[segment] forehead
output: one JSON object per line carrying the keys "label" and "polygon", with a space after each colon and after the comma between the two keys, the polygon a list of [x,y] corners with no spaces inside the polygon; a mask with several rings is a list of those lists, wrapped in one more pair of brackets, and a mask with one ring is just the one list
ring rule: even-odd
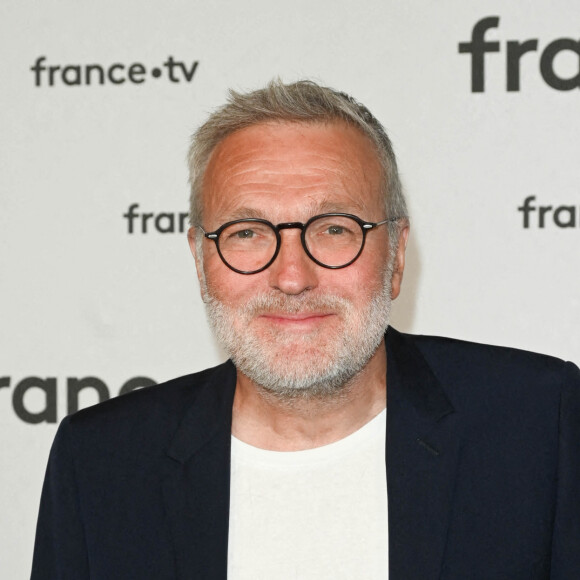
{"label": "forehead", "polygon": [[[382,205],[381,168],[375,148],[369,138],[360,131],[342,122],[332,123],[263,123],[239,130],[225,138],[213,151],[203,180],[202,197],[204,219],[233,219],[244,216],[239,214],[249,211],[273,219],[283,215],[285,219],[300,219],[313,211],[349,211],[353,213],[377,213]],[[365,218],[379,218],[376,214]]]}

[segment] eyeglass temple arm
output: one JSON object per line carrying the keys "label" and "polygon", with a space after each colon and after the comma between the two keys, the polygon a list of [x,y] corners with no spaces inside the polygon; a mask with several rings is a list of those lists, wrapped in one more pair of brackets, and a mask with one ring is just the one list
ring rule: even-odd
{"label": "eyeglass temple arm", "polygon": [[374,223],[371,222],[367,222],[362,225],[363,229],[368,230],[375,228],[386,223],[398,221],[401,217],[392,217],[382,221]]}
{"label": "eyeglass temple arm", "polygon": [[209,239],[216,240],[218,236],[214,233],[210,233],[206,232],[201,224],[196,224],[196,228],[197,226],[203,233],[205,237]]}

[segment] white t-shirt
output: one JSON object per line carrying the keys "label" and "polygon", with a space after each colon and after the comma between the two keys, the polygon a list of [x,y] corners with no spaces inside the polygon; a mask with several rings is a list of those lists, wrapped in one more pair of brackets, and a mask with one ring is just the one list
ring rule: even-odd
{"label": "white t-shirt", "polygon": [[259,449],[232,437],[232,456],[228,564],[228,580],[384,580],[388,578],[388,515],[385,456],[386,414],[385,410],[359,430],[343,439],[319,448],[294,452],[281,452]]}

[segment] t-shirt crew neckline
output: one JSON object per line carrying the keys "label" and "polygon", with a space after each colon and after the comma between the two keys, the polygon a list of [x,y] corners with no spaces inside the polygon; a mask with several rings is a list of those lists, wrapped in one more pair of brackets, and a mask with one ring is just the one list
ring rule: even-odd
{"label": "t-shirt crew neckline", "polygon": [[380,432],[386,433],[386,408],[355,432],[337,441],[316,448],[294,451],[276,451],[259,448],[244,442],[232,435],[232,451],[240,462],[265,463],[270,466],[291,467],[298,465],[312,465],[319,464],[321,460],[328,461],[342,457],[352,452],[358,452],[363,444],[378,436]]}

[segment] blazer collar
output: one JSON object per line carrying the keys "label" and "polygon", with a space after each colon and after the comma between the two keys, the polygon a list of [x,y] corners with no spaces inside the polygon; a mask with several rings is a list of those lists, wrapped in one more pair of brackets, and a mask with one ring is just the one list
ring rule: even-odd
{"label": "blazer collar", "polygon": [[[433,580],[439,577],[443,560],[459,446],[454,410],[437,379],[411,336],[402,334],[390,327],[386,334],[387,364],[387,415],[386,454],[389,513],[389,545],[390,579],[417,578]],[[186,411],[180,426],[169,446],[163,487],[164,499],[173,540],[178,578],[225,579],[227,575],[232,407],[235,389],[236,375],[235,366],[230,361],[214,369],[210,369],[197,378],[200,382],[195,403]]]}
{"label": "blazer collar", "polygon": [[386,453],[389,518],[389,560],[390,576],[393,580],[405,578],[420,578],[424,580],[434,580],[440,577],[443,561],[452,502],[456,468],[459,451],[459,438],[457,432],[457,416],[441,385],[412,337],[389,328],[387,334],[387,434]]}
{"label": "blazer collar", "polygon": [[227,563],[229,518],[231,431],[232,409],[236,378],[235,366],[229,361],[214,369],[206,370],[191,388],[199,391],[192,406],[185,412],[184,417],[168,449],[163,485],[163,497],[174,548],[177,578],[183,579],[216,580],[227,579]]}
{"label": "blazer collar", "polygon": [[192,405],[186,410],[178,430],[172,440],[167,452],[168,456],[181,463],[185,463],[207,443],[215,436],[223,435],[224,432],[231,433],[232,412],[236,381],[236,370],[232,362],[230,360],[212,369],[208,369],[201,374],[197,397]]}

